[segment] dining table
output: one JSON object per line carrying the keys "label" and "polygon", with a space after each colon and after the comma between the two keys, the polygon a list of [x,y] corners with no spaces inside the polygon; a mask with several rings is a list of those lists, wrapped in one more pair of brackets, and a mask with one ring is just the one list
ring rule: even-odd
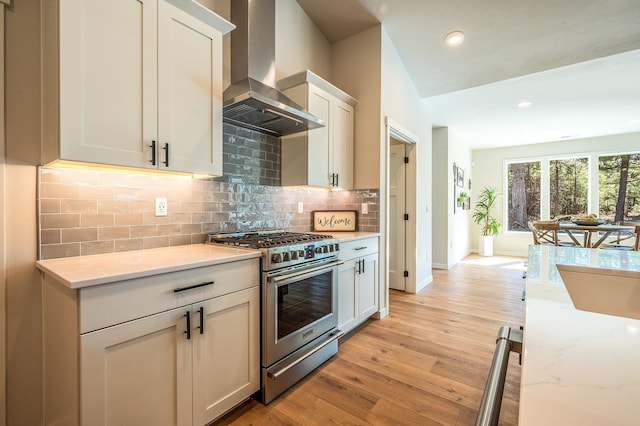
{"label": "dining table", "polygon": [[[566,234],[576,246],[591,248],[598,248],[613,234],[617,233],[629,235],[633,235],[635,228],[632,226],[627,226],[611,224],[592,225],[588,225],[572,223],[564,223],[560,222],[560,230]],[[591,237],[595,234],[595,238]],[[580,239],[576,237],[581,237]]]}

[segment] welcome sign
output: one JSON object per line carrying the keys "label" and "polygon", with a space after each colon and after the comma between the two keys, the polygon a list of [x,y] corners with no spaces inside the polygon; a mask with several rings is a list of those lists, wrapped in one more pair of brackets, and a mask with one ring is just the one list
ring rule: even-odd
{"label": "welcome sign", "polygon": [[339,231],[347,232],[356,230],[357,210],[331,210],[329,211],[312,211],[313,221],[313,231]]}

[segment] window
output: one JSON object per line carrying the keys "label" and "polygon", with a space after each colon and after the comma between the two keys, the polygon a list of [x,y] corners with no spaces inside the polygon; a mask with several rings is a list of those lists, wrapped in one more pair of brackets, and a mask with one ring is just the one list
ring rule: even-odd
{"label": "window", "polygon": [[588,158],[576,158],[556,160],[549,161],[550,183],[549,185],[550,213],[549,217],[553,219],[587,213],[588,205]]}
{"label": "window", "polygon": [[507,181],[507,231],[528,231],[527,221],[569,218],[578,214],[595,213],[610,223],[625,221],[640,222],[640,153],[624,153],[626,154],[606,155],[591,154],[573,158],[545,158],[510,162],[506,163]]}
{"label": "window", "polygon": [[508,165],[508,209],[509,213],[508,218],[508,230],[513,231],[521,231],[528,230],[528,221],[540,220],[540,198],[541,176],[541,164],[539,160],[535,162],[530,162],[512,163]]}
{"label": "window", "polygon": [[599,157],[599,217],[606,219],[610,224],[622,221],[640,221],[640,154],[631,154]]}

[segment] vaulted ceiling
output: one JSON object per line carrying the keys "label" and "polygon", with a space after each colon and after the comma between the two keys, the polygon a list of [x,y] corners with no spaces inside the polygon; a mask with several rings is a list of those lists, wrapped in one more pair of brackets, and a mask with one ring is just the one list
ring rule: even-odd
{"label": "vaulted ceiling", "polygon": [[[522,144],[640,131],[640,0],[538,0],[533,2],[520,0],[392,0],[296,0],[331,43],[336,42],[381,22],[408,70],[421,97],[425,99],[435,126],[447,126],[464,136],[472,148]],[[465,33],[465,42],[459,46],[450,48],[443,43],[445,35],[455,29]],[[515,106],[522,101],[531,102],[531,106],[522,109]]]}

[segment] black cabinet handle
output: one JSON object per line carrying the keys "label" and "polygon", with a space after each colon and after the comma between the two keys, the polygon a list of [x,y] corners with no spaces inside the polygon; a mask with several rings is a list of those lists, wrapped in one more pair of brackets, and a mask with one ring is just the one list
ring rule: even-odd
{"label": "black cabinet handle", "polygon": [[360,247],[354,248],[355,252],[356,251],[362,250],[367,248],[367,246],[362,246]]}
{"label": "black cabinet handle", "polygon": [[191,337],[191,320],[190,311],[187,311],[184,316],[186,317],[186,331],[183,333],[186,333],[187,337],[187,339],[188,341]]}
{"label": "black cabinet handle", "polygon": [[156,141],[154,140],[152,140],[152,142],[150,146],[151,148],[151,164],[155,166],[156,164]]}
{"label": "black cabinet handle", "polygon": [[365,260],[363,259],[361,260],[362,264],[362,273],[366,272],[365,271]]}
{"label": "black cabinet handle", "polygon": [[190,286],[182,288],[177,288],[173,290],[174,292],[175,293],[176,293],[193,289],[205,286],[211,285],[215,283],[214,281],[208,281],[210,282],[205,282],[203,283]]}
{"label": "black cabinet handle", "polygon": [[199,318],[200,323],[199,327],[197,327],[200,331],[201,336],[204,332],[204,307],[201,306],[199,309],[199,314],[200,320]]}
{"label": "black cabinet handle", "polygon": [[167,143],[164,144],[165,155],[165,159],[164,163],[166,167],[169,167],[169,144]]}
{"label": "black cabinet handle", "polygon": [[339,174],[336,173],[335,176],[335,184],[334,186],[338,187],[339,185]]}

